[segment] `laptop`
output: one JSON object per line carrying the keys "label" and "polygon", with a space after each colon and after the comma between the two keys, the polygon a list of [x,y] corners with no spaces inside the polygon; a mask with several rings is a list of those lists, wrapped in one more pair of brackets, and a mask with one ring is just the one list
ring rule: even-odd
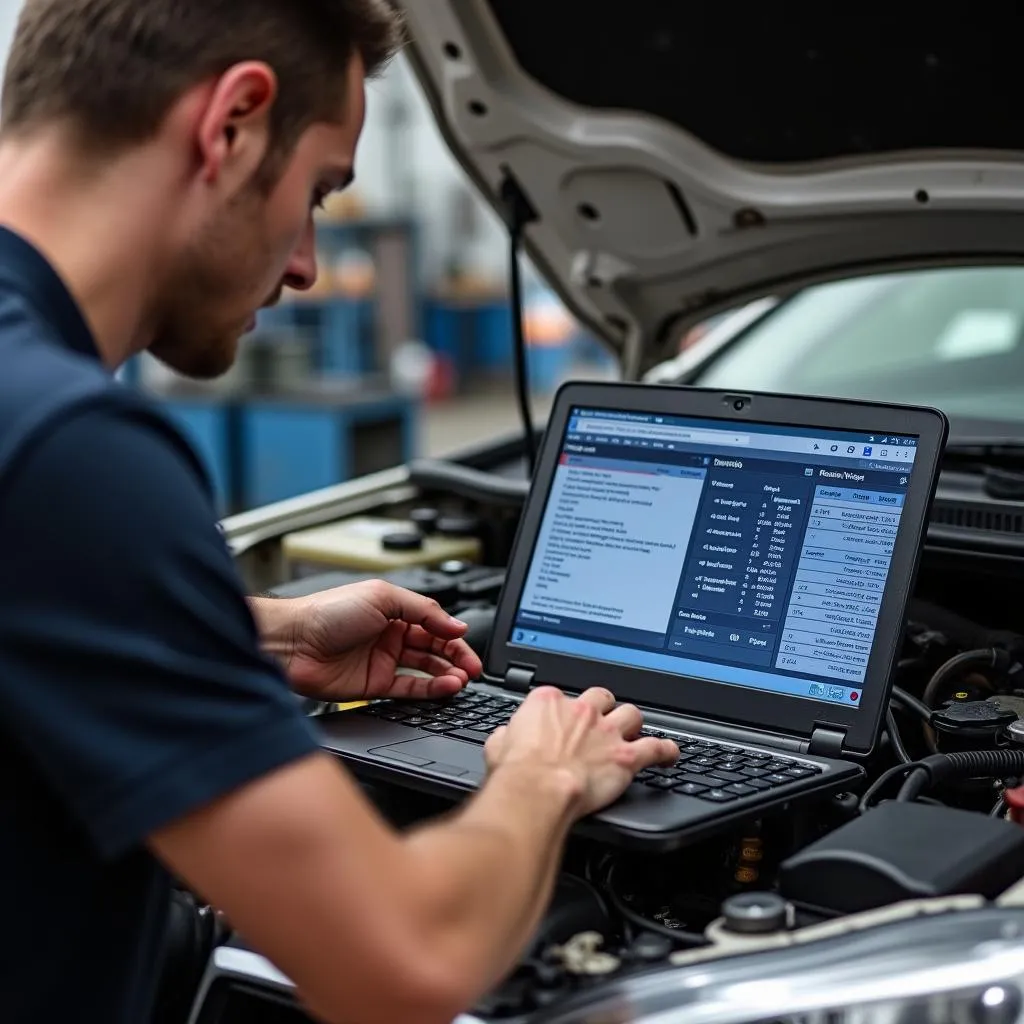
{"label": "laptop", "polygon": [[499,600],[482,677],[450,702],[384,701],[319,719],[323,745],[364,778],[456,798],[485,781],[483,743],[537,684],[555,685],[571,696],[597,684],[644,711],[646,731],[676,739],[683,755],[675,766],[642,772],[618,802],[578,824],[578,831],[605,841],[667,850],[769,812],[855,787],[880,736],[949,423],[937,410],[831,399],[617,383],[571,382],[557,392]]}

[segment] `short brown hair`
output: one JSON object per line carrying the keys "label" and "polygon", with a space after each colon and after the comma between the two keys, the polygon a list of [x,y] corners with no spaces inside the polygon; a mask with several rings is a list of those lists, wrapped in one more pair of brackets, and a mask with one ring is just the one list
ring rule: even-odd
{"label": "short brown hair", "polygon": [[276,73],[279,91],[272,113],[272,151],[278,155],[290,149],[311,123],[336,120],[351,59],[360,55],[368,76],[378,73],[401,43],[400,20],[387,0],[27,0],[21,14],[7,62],[0,115],[0,130],[19,134],[46,123],[65,122],[88,151],[98,154],[144,142],[153,136],[176,101],[186,90],[244,60],[265,61]]}

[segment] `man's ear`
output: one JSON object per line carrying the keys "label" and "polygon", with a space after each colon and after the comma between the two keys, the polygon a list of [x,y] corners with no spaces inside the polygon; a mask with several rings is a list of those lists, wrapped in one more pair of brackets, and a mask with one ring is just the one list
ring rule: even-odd
{"label": "man's ear", "polygon": [[277,79],[272,69],[263,62],[245,62],[232,67],[219,77],[207,93],[196,128],[196,137],[200,176],[204,182],[233,191],[245,184],[262,164],[270,143],[271,111],[277,96]]}

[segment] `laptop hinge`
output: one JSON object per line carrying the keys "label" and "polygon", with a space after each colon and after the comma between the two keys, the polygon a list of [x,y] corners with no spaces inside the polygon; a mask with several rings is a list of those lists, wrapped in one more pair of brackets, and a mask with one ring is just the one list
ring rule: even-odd
{"label": "laptop hinge", "polygon": [[509,666],[504,677],[504,684],[509,689],[526,695],[533,686],[535,672],[534,668],[523,666]]}
{"label": "laptop hinge", "polygon": [[808,752],[819,756],[834,758],[841,758],[845,753],[844,748],[846,735],[844,731],[830,726],[816,726],[811,734]]}

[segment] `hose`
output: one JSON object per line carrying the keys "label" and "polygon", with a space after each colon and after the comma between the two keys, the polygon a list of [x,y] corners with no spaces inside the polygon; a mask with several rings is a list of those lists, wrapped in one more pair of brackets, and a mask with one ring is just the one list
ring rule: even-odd
{"label": "hose", "polygon": [[604,891],[613,908],[630,927],[644,931],[648,931],[671,939],[675,944],[691,948],[697,948],[708,945],[708,940],[702,935],[672,928],[650,919],[633,910],[617,892],[614,885],[615,865],[612,861],[605,875]]}
{"label": "hose", "polygon": [[925,723],[930,722],[932,711],[924,702],[900,687],[894,686],[891,692],[891,702],[897,707],[917,715]]}
{"label": "hose", "polygon": [[1024,775],[1024,749],[1000,749],[994,750],[959,752],[932,755],[918,761],[898,764],[884,772],[868,789],[862,797],[859,806],[860,813],[867,811],[878,794],[896,778],[903,777],[904,781],[896,798],[898,802],[909,802],[916,799],[928,788],[956,778],[986,777],[1003,778]]}
{"label": "hose", "polygon": [[410,482],[422,489],[436,489],[488,505],[519,509],[523,506],[529,489],[529,481],[503,477],[449,461],[429,459],[420,459],[410,462],[408,469]]}
{"label": "hose", "polygon": [[901,802],[911,801],[926,789],[956,778],[1003,778],[1024,774],[1024,749],[1000,749],[962,752],[934,755],[914,763],[912,771],[904,783],[897,798]]}
{"label": "hose", "polygon": [[915,767],[904,782],[896,797],[897,802],[914,802],[927,787],[930,779],[927,770],[921,767]]}
{"label": "hose", "polygon": [[893,779],[906,776],[917,767],[917,762],[909,764],[898,764],[884,772],[864,793],[859,804],[859,810],[862,814],[869,809],[875,796],[885,788]]}
{"label": "hose", "polygon": [[905,764],[909,764],[913,760],[909,754],[904,744],[894,715],[890,707],[886,712],[886,728],[892,748],[897,760]]}

